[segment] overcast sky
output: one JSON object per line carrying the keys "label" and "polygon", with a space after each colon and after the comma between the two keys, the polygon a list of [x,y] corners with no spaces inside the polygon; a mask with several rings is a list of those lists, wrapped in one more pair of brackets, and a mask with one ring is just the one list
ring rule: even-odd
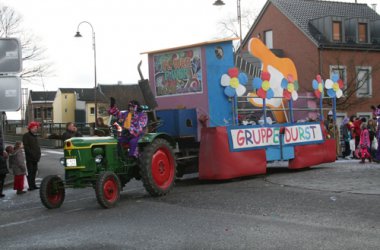
{"label": "overcast sky", "polygon": [[[46,48],[48,58],[52,61],[56,77],[43,79],[48,90],[55,90],[59,87],[93,87],[94,77],[94,70],[91,27],[85,23],[80,26],[81,38],[73,38],[79,24],[82,20],[92,23],[96,36],[97,74],[98,82],[104,84],[121,82],[128,83],[136,83],[139,78],[136,68],[139,61],[144,59],[144,73],[147,73],[147,55],[140,55],[141,52],[167,48],[201,42],[221,37],[217,23],[226,15],[236,16],[236,0],[225,0],[226,5],[222,7],[212,6],[214,0],[76,0],[55,1],[48,0],[2,0],[3,4],[10,6],[23,16],[25,29],[29,30],[40,38],[39,44]],[[258,13],[266,0],[242,0],[242,8],[247,8],[255,3],[255,8]],[[42,89],[42,84],[37,82],[35,87]]]}
{"label": "overcast sky", "polygon": [[[79,29],[83,37],[74,39],[78,24],[82,21],[87,21],[91,23],[96,35],[97,71],[98,84],[115,84],[119,81],[126,83],[136,83],[139,78],[137,67],[138,61],[143,60],[143,72],[148,78],[147,65],[147,55],[140,55],[141,52],[156,50],[197,43],[223,37],[217,22],[229,16],[236,17],[237,0],[223,0],[226,5],[221,7],[212,6],[215,0],[63,0],[1,0],[2,4],[11,7],[23,16],[23,28],[31,32],[39,38],[38,44],[46,48],[46,55],[49,61],[53,63],[54,76],[44,78],[32,84],[26,83],[21,84],[25,88],[36,90],[44,90],[42,81],[46,90],[56,90],[61,87],[94,87],[94,66],[92,44],[92,35],[90,25],[82,24]],[[258,14],[267,0],[241,0],[242,12],[248,10]],[[379,0],[358,0],[358,3],[376,4]]]}

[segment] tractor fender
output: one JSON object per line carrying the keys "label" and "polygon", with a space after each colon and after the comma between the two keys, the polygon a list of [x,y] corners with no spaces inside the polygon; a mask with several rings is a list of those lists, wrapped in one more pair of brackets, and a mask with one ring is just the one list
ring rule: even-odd
{"label": "tractor fender", "polygon": [[164,133],[146,133],[139,139],[138,143],[139,147],[143,147],[147,144],[152,143],[154,140],[159,138],[167,140],[173,148],[175,147],[176,143],[174,139],[168,134]]}

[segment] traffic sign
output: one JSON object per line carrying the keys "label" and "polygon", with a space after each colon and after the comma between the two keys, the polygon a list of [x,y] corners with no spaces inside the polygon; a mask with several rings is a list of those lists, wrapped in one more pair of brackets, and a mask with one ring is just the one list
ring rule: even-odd
{"label": "traffic sign", "polygon": [[20,73],[22,70],[22,59],[21,46],[20,41],[16,38],[0,38],[0,74],[5,74]]}
{"label": "traffic sign", "polygon": [[0,110],[3,111],[18,111],[21,107],[21,80],[19,77],[15,76],[10,76],[8,77],[0,77]]}

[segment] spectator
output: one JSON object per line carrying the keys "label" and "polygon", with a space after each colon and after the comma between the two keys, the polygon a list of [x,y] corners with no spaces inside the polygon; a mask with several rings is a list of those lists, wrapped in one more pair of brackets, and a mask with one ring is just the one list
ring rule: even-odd
{"label": "spectator", "polygon": [[361,163],[365,163],[365,159],[369,159],[369,162],[373,161],[369,152],[370,148],[370,143],[369,132],[367,126],[367,125],[364,121],[361,125],[361,131],[360,140],[359,144],[360,152]]}
{"label": "spectator", "polygon": [[351,154],[350,146],[351,134],[349,124],[349,118],[347,117],[345,117],[342,123],[341,130],[342,128],[342,135],[344,142],[344,152],[342,152],[342,154],[343,158],[347,159],[351,159],[349,157]]}
{"label": "spectator", "polygon": [[82,137],[82,134],[79,132],[78,132],[77,128],[73,122],[68,122],[66,125],[66,130],[63,134],[62,136],[62,140],[63,142],[73,137]]}
{"label": "spectator", "polygon": [[337,158],[339,154],[340,156],[340,140],[339,131],[335,121],[334,122],[333,116],[333,112],[331,111],[329,111],[327,117],[327,118],[324,122],[325,127],[327,131],[327,138],[331,139],[335,139],[336,143],[336,156]]}
{"label": "spectator", "polygon": [[97,120],[97,127],[104,128],[108,128],[108,126],[104,123],[104,119],[102,117],[98,117]]}
{"label": "spectator", "polygon": [[104,123],[104,121],[102,117],[98,117],[97,120],[97,125],[94,131],[94,134],[98,136],[109,136],[110,134],[110,130],[108,125]]}
{"label": "spectator", "polygon": [[374,158],[376,153],[377,148],[372,148],[372,144],[375,138],[377,139],[376,136],[376,131],[377,129],[376,124],[376,120],[372,119],[371,118],[368,122],[368,127],[370,142],[370,153],[372,158]]}
{"label": "spectator", "polygon": [[366,122],[366,118],[356,118],[356,119],[353,123],[354,127],[355,143],[355,149],[356,149],[360,148],[357,146],[359,146],[361,131],[361,124],[364,122]]}
{"label": "spectator", "polygon": [[5,153],[1,145],[0,147],[0,198],[2,198],[6,195],[3,194],[3,189],[6,176],[9,173],[7,165],[7,161],[8,155],[6,151]]}
{"label": "spectator", "polygon": [[25,163],[24,153],[22,152],[23,146],[22,142],[16,142],[14,148],[12,146],[8,146],[6,149],[9,154],[9,164],[11,169],[12,169],[14,176],[14,190],[17,190],[17,194],[24,194],[26,191],[23,190],[25,186],[26,183],[24,183],[25,179],[26,179],[25,176],[27,172],[26,168]]}
{"label": "spectator", "polygon": [[36,175],[38,168],[38,163],[41,157],[41,151],[38,138],[37,137],[37,131],[39,126],[40,126],[38,122],[29,122],[28,129],[29,131],[23,135],[23,141],[26,159],[26,164],[28,173],[27,180],[28,178],[29,190],[33,190],[38,189],[35,182]]}

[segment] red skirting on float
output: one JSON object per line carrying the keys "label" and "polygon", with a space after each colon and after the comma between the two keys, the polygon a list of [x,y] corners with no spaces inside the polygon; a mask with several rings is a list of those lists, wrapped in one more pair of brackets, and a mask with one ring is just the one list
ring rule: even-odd
{"label": "red skirting on float", "polygon": [[226,127],[215,127],[213,128],[202,128],[201,133],[201,139],[199,159],[199,179],[204,180],[219,180],[230,179],[244,176],[248,176],[266,173],[266,154],[265,149],[250,150],[238,152],[230,152],[227,131]]}

